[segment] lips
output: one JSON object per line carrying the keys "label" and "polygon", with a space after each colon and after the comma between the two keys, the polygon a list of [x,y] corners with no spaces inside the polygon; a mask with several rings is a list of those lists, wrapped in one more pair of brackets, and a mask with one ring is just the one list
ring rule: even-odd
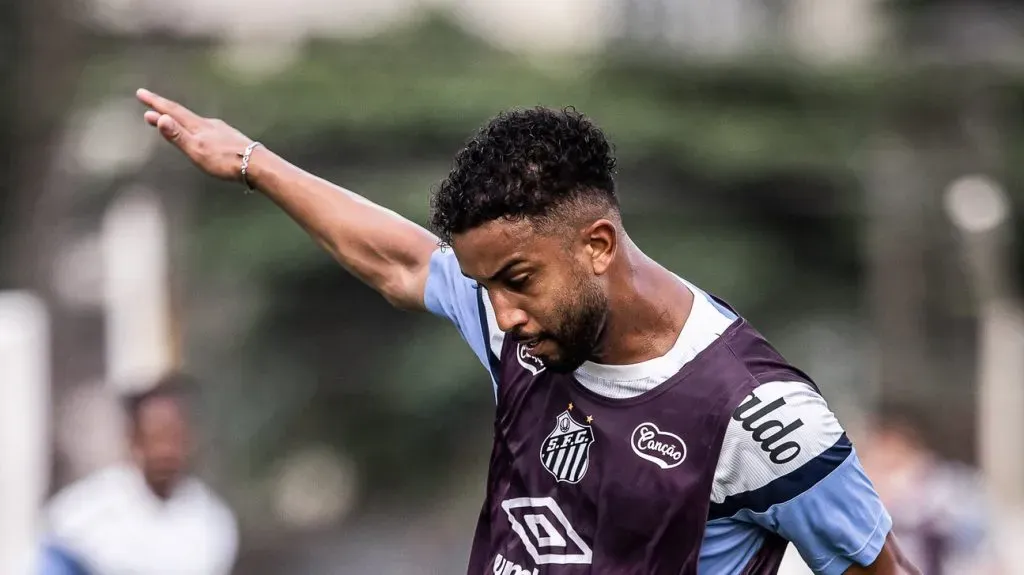
{"label": "lips", "polygon": [[519,342],[524,348],[528,350],[532,350],[538,346],[544,338],[538,337],[527,338],[525,337],[517,338]]}

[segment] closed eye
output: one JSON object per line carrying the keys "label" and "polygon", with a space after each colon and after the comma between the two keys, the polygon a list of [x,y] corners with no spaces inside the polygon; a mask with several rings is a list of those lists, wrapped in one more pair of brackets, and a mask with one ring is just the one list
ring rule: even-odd
{"label": "closed eye", "polygon": [[511,289],[519,291],[525,288],[531,278],[531,277],[528,273],[505,280],[505,284]]}

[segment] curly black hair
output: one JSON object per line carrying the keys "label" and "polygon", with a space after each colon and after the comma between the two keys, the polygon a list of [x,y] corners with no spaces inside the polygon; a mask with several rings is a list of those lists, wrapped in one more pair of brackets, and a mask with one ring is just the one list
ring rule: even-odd
{"label": "curly black hair", "polygon": [[538,107],[502,112],[481,129],[455,156],[453,169],[434,191],[431,200],[431,226],[445,244],[450,244],[453,236],[500,218],[516,220],[549,218],[566,205],[600,204],[617,209],[614,175],[616,164],[612,148],[599,128],[585,116],[571,107],[560,110]]}

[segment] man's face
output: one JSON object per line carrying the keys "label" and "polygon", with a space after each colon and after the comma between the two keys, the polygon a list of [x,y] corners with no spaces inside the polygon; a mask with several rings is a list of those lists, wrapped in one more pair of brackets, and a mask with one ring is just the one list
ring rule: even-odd
{"label": "man's face", "polygon": [[542,361],[549,370],[565,373],[572,372],[591,356],[600,339],[608,310],[608,299],[602,277],[608,254],[596,254],[585,233],[568,229],[565,234],[541,233],[528,221],[496,220],[455,236],[452,245],[464,274],[486,289],[500,329],[521,342],[530,354]]}
{"label": "man's face", "polygon": [[189,431],[182,400],[172,397],[156,397],[148,400],[139,408],[136,426],[132,440],[132,452],[148,483],[155,493],[162,497],[167,497],[187,469],[190,444]]}

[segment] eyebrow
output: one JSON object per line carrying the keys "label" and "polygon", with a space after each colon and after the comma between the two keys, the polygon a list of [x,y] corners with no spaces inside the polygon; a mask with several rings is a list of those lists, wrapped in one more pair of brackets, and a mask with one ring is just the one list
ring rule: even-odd
{"label": "eyebrow", "polygon": [[[494,281],[506,273],[515,266],[524,262],[525,260],[521,258],[514,258],[505,264],[496,272],[486,279],[486,281]],[[470,279],[474,279],[463,272],[462,275]]]}

